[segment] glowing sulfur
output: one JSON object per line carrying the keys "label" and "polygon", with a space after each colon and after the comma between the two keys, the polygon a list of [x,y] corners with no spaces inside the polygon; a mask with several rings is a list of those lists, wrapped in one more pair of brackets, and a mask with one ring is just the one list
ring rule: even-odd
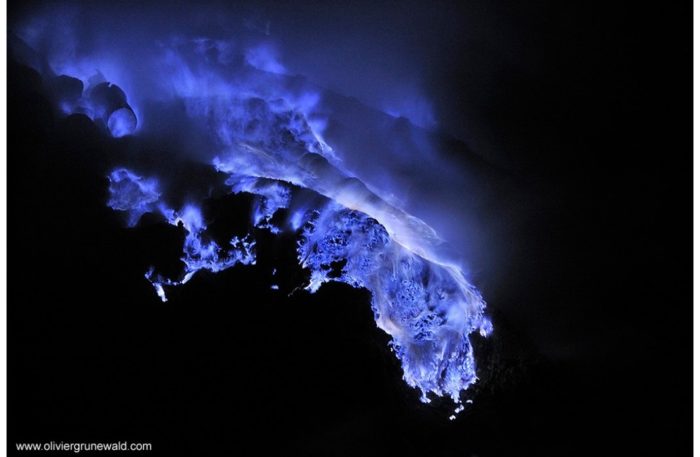
{"label": "glowing sulfur", "polygon": [[199,270],[206,270],[216,273],[240,264],[247,265],[255,263],[255,242],[250,235],[243,238],[233,237],[229,242],[229,246],[221,247],[213,241],[204,241],[202,236],[206,228],[200,209],[193,205],[187,205],[180,211],[165,211],[166,217],[169,223],[176,226],[182,226],[187,232],[184,243],[182,260],[185,265],[185,269],[180,278],[175,280],[157,275],[151,269],[145,277],[151,282],[162,301],[167,301],[164,286],[179,286],[187,283]]}
{"label": "glowing sulfur", "polygon": [[[392,336],[392,348],[402,363],[405,382],[421,390],[421,401],[430,402],[428,394],[448,395],[458,404],[460,393],[476,381],[475,363],[469,335],[484,328],[490,328],[491,323],[484,315],[485,304],[477,290],[469,284],[461,273],[440,265],[432,264],[394,241],[377,221],[363,214],[332,203],[315,214],[304,227],[299,244],[299,260],[313,272],[307,290],[314,291],[322,284],[329,281],[340,281],[355,287],[366,287],[372,294],[372,306],[378,327]],[[343,266],[340,276],[330,276],[331,264],[340,262]]]}
{"label": "glowing sulfur", "polygon": [[[154,99],[182,107],[192,126],[198,126],[214,146],[196,157],[226,175],[230,192],[254,194],[251,220],[256,229],[296,235],[298,263],[309,271],[309,283],[302,285],[312,294],[330,280],[368,289],[371,294],[371,305],[377,326],[391,336],[391,349],[401,363],[405,382],[420,391],[422,401],[429,402],[432,396],[446,396],[458,403],[455,413],[461,412],[460,394],[477,381],[475,360],[470,339],[475,333],[488,337],[494,328],[485,314],[485,303],[477,289],[467,281],[461,264],[431,225],[407,212],[390,198],[358,179],[323,137],[324,122],[312,115],[320,97],[315,91],[297,87],[280,75],[286,71],[269,47],[259,46],[243,51],[243,66],[228,65],[236,61],[226,43],[201,38],[190,40],[178,38],[163,41],[138,76],[133,76],[115,60],[107,63],[123,87],[138,87],[138,78],[153,78],[144,84],[155,91]],[[151,269],[145,274],[160,299],[166,302],[168,289],[184,285],[202,270],[218,273],[235,265],[255,264],[255,240],[253,234],[234,238],[220,245],[207,236],[207,224],[197,203],[174,208],[162,198],[157,179],[144,177],[127,168],[118,168],[109,173],[109,208],[126,213],[128,226],[135,226],[144,213],[153,212],[186,232],[182,252],[183,272],[171,279]],[[123,89],[103,81],[92,81],[93,73],[73,73],[88,87],[83,93],[59,103],[64,112],[82,112],[106,127],[114,138],[137,133],[137,119]],[[295,188],[320,197],[307,207],[292,206]],[[93,72],[103,60],[87,58],[79,66],[57,59],[64,69],[81,67]],[[278,221],[274,214],[288,208],[287,220]],[[138,107],[143,100],[129,100]]]}
{"label": "glowing sulfur", "polygon": [[119,168],[112,171],[108,177],[109,183],[109,198],[107,205],[114,210],[126,212],[128,216],[128,226],[134,226],[143,214],[153,210],[160,197],[160,193],[158,189],[158,181],[154,179],[146,179],[124,168]]}
{"label": "glowing sulfur", "polygon": [[113,137],[117,138],[132,134],[136,130],[137,124],[137,120],[135,115],[131,109],[127,107],[116,109],[108,118],[107,125]]}

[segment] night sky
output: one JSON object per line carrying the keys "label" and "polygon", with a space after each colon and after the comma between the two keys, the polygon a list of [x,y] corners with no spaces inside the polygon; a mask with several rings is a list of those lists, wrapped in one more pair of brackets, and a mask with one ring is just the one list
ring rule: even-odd
{"label": "night sky", "polygon": [[[474,338],[479,381],[470,391],[474,402],[452,422],[447,399],[425,406],[403,381],[400,363],[387,347],[389,337],[375,327],[367,290],[328,283],[316,293],[286,294],[309,275],[296,264],[294,237],[259,234],[257,265],[237,266],[217,274],[202,272],[162,303],[142,275],[151,264],[164,271],[177,271],[183,232],[148,215],[132,230],[106,204],[108,171],[128,160],[173,175],[172,188],[220,179],[208,165],[190,159],[181,140],[155,135],[113,139],[85,116],[59,114],[45,78],[10,50],[8,64],[8,433],[11,456],[17,442],[89,442],[127,440],[153,443],[155,455],[349,455],[456,456],[689,455],[691,446],[691,245],[691,3],[650,6],[620,2],[476,2],[292,2],[146,3],[70,2],[89,18],[76,33],[79,42],[99,36],[102,20],[110,33],[132,30],[126,24],[150,24],[150,28],[130,42],[175,32],[223,37],[230,33],[260,34],[271,41],[289,73],[323,89],[334,112],[327,135],[343,147],[358,147],[357,163],[374,163],[370,151],[425,134],[435,155],[448,157],[461,181],[450,188],[417,163],[391,175],[392,183],[408,184],[407,203],[418,215],[429,214],[470,263],[470,278],[483,294],[496,330],[490,338]],[[248,228],[250,197],[213,195],[204,199],[204,211],[222,237]],[[9,33],[45,7],[43,2],[9,2]],[[272,268],[282,292],[270,289]],[[138,74],[138,57],[127,63]]]}

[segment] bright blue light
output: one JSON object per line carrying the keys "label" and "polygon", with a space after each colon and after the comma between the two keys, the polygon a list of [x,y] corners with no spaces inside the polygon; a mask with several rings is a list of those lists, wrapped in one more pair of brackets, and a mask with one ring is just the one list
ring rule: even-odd
{"label": "bright blue light", "polygon": [[118,168],[111,172],[108,177],[109,181],[109,192],[110,196],[107,205],[114,210],[126,212],[128,216],[128,226],[134,226],[143,214],[153,210],[160,197],[157,180],[153,179],[146,179],[124,168]]}
{"label": "bright blue light", "polygon": [[[190,132],[212,141],[209,149],[193,151],[191,159],[210,164],[226,176],[231,192],[253,194],[252,223],[258,230],[296,234],[298,263],[310,272],[310,282],[301,286],[313,293],[328,281],[340,282],[369,290],[377,326],[391,336],[391,348],[401,362],[405,382],[421,391],[421,401],[430,402],[430,396],[448,396],[458,403],[455,413],[461,412],[460,394],[478,380],[470,336],[476,332],[487,337],[494,329],[485,312],[485,302],[463,273],[462,264],[446,253],[444,241],[428,223],[410,214],[376,182],[363,182],[348,164],[350,155],[365,158],[369,169],[376,166],[372,156],[364,151],[336,151],[323,139],[324,118],[318,107],[322,96],[314,88],[284,77],[284,68],[268,43],[238,50],[232,41],[165,37],[153,48],[139,49],[138,71],[134,72],[114,55],[130,55],[133,49],[82,55],[74,63],[69,57],[76,47],[67,42],[65,52],[46,57],[55,73],[78,77],[87,88],[81,96],[59,105],[66,112],[80,112],[105,125],[113,137],[137,134],[137,117],[130,105],[142,107],[155,100],[160,108],[142,112],[168,119],[173,116],[161,107],[181,107]],[[144,275],[164,302],[169,288],[185,285],[200,269],[216,273],[238,264],[255,264],[255,240],[252,234],[219,245],[207,235],[207,224],[197,203],[174,208],[163,201],[156,178],[145,178],[126,168],[118,168],[109,173],[109,207],[127,214],[127,224],[134,227],[145,212],[158,213],[169,223],[187,231],[182,249],[183,272],[171,279],[151,269]],[[299,188],[317,198],[307,205],[293,203]],[[287,220],[280,224],[274,214],[288,207]],[[425,103],[418,103],[415,111],[424,111]],[[115,79],[121,88],[105,82]],[[138,122],[142,131],[148,123]]]}
{"label": "bright blue light", "polygon": [[167,301],[164,287],[180,286],[186,283],[200,270],[206,270],[216,273],[239,264],[247,265],[255,263],[255,240],[249,235],[243,238],[233,237],[226,248],[222,248],[215,241],[204,241],[202,237],[207,228],[204,222],[200,209],[193,205],[187,205],[181,211],[167,210],[161,212],[170,224],[183,227],[187,232],[184,243],[182,260],[186,268],[178,279],[166,278],[156,274],[152,268],[145,276],[151,282],[162,301]]}
{"label": "bright blue light", "polygon": [[[338,281],[357,287],[367,287],[372,294],[372,306],[378,326],[392,336],[392,348],[401,361],[406,382],[422,392],[421,401],[429,402],[428,394],[447,395],[459,404],[460,392],[476,381],[475,364],[469,336],[474,331],[491,328],[491,323],[483,314],[485,304],[479,294],[459,272],[450,267],[433,264],[406,249],[391,239],[384,227],[367,215],[331,203],[316,213],[306,222],[299,244],[299,259],[303,266],[311,270],[311,281],[307,289],[314,292],[322,284],[329,281]],[[343,263],[341,274],[330,276],[331,264]]]}
{"label": "bright blue light", "polygon": [[109,129],[113,137],[122,137],[131,134],[136,130],[137,124],[136,116],[131,109],[124,107],[126,108],[121,108],[113,112],[109,117],[107,123]]}
{"label": "bright blue light", "polygon": [[[193,117],[205,116],[223,151],[211,161],[217,170],[228,175],[227,183],[233,193],[245,192],[255,195],[252,211],[252,222],[255,227],[277,233],[288,230],[298,235],[298,263],[310,271],[310,281],[304,288],[313,293],[326,282],[334,281],[368,289],[372,295],[372,307],[377,325],[392,337],[391,348],[401,362],[406,383],[420,390],[422,402],[430,402],[430,395],[449,396],[458,404],[457,413],[461,410],[460,393],[477,381],[476,368],[470,337],[475,332],[485,336],[492,332],[492,324],[484,314],[485,304],[479,293],[466,279],[459,266],[441,255],[442,242],[434,230],[423,221],[391,205],[370,190],[358,179],[350,178],[331,148],[311,128],[303,114],[284,101],[269,101],[255,97],[242,100],[229,94],[221,97],[187,98]],[[198,209],[191,205],[180,211],[160,210],[173,225],[182,224],[187,231],[182,260],[187,267],[179,279],[166,279],[151,272],[146,276],[164,301],[167,288],[184,284],[200,269],[217,272],[237,264],[254,264],[254,241],[251,235],[224,248],[211,241],[204,241],[206,226]],[[292,197],[290,184],[311,190],[329,199],[330,203],[318,208],[293,208],[285,224],[276,225],[271,222],[277,210],[289,207]]]}

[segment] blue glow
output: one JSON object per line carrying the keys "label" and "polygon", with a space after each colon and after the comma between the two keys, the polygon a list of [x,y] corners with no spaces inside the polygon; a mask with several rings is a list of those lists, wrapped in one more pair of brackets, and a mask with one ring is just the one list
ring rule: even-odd
{"label": "blue glow", "polygon": [[137,224],[141,216],[145,213],[153,211],[160,197],[160,193],[158,189],[158,181],[154,179],[146,179],[124,168],[118,168],[111,172],[108,177],[109,181],[109,198],[107,205],[114,210],[126,212],[128,217],[128,225],[133,226]]}
{"label": "blue glow", "polygon": [[113,112],[109,117],[107,123],[109,129],[113,137],[122,137],[131,134],[136,130],[137,122],[135,115],[131,109],[124,107]]}
{"label": "blue glow", "polygon": [[[458,404],[460,392],[476,381],[474,357],[468,335],[475,331],[490,332],[491,323],[483,314],[485,304],[477,290],[470,285],[459,271],[451,267],[432,264],[394,241],[379,222],[364,214],[333,203],[314,213],[304,226],[298,249],[300,262],[312,272],[311,281],[307,289],[315,292],[324,282],[337,281],[357,287],[367,287],[372,293],[372,306],[378,327],[392,336],[392,348],[402,363],[405,382],[420,389],[422,402],[430,402],[428,394],[448,395]],[[341,262],[343,266],[339,276],[330,277],[331,265]]]}
{"label": "blue glow", "polygon": [[[205,116],[212,126],[212,133],[225,149],[211,161],[217,170],[230,176],[226,182],[233,193],[244,192],[256,195],[252,212],[253,225],[276,233],[288,229],[299,234],[298,258],[301,265],[310,270],[310,282],[304,288],[313,293],[326,282],[335,281],[366,288],[372,293],[372,306],[377,326],[392,337],[391,348],[401,362],[406,382],[421,391],[421,401],[430,402],[429,395],[448,396],[460,405],[460,393],[477,381],[475,362],[469,335],[475,332],[485,336],[492,332],[492,323],[484,316],[485,304],[480,294],[466,279],[459,265],[444,255],[445,244],[430,226],[384,200],[347,172],[333,151],[312,129],[304,114],[285,101],[268,101],[255,97],[242,100],[233,95],[221,98],[188,99],[195,117]],[[183,259],[187,267],[183,277],[174,281],[148,274],[160,298],[165,299],[165,288],[186,283],[197,270],[221,271],[238,263],[254,263],[253,240],[233,240],[227,251],[202,237],[206,227],[196,207],[188,207],[168,218],[173,225],[182,224],[187,231]],[[292,194],[289,184],[315,191],[332,202],[321,208],[293,210],[285,227],[274,226],[271,221],[276,211],[289,206]],[[332,274],[334,265],[342,265],[340,275]]]}
{"label": "blue glow", "polygon": [[[86,115],[100,125],[104,126],[113,137],[117,138],[132,134],[136,131],[138,122],[135,112],[127,102],[127,96],[121,88],[105,81],[103,76],[98,72],[84,82],[73,75],[69,77],[62,74],[62,78],[80,83],[72,89],[79,88],[80,93],[76,97],[64,98],[66,94],[58,93],[54,95],[59,98],[59,107],[61,112],[66,115],[78,113]],[[84,86],[88,88],[82,92]]]}
{"label": "blue glow", "polygon": [[252,219],[255,226],[259,228],[266,228],[275,233],[280,233],[280,228],[272,225],[271,220],[277,210],[288,207],[291,199],[291,192],[287,187],[275,181],[266,180],[247,176],[233,176],[226,180],[226,184],[230,186],[233,193],[245,192],[258,195],[254,203]]}
{"label": "blue glow", "polygon": [[243,238],[233,237],[226,248],[220,247],[215,241],[204,241],[206,227],[200,209],[193,205],[188,205],[178,212],[171,210],[162,212],[170,224],[183,227],[187,232],[184,243],[182,260],[185,265],[185,269],[179,279],[170,279],[157,274],[152,268],[145,276],[151,282],[162,301],[167,301],[164,286],[178,286],[187,283],[199,270],[206,270],[216,273],[232,267],[238,264],[249,265],[255,263],[255,242],[250,234]]}
{"label": "blue glow", "polygon": [[273,46],[269,43],[264,43],[246,50],[246,59],[247,63],[256,68],[268,72],[278,74],[284,74],[288,72],[279,60],[277,53]]}
{"label": "blue glow", "polygon": [[157,188],[158,182],[154,179],[146,179],[125,168],[117,168],[108,175],[110,198],[107,205],[114,210],[127,212],[128,216],[127,226],[134,227],[142,215],[148,212],[158,212],[172,225],[181,227],[187,232],[184,243],[182,260],[186,267],[178,279],[165,278],[152,268],[145,274],[146,279],[152,284],[162,301],[167,301],[165,287],[172,287],[186,284],[200,269],[217,273],[238,264],[248,265],[255,263],[255,242],[250,235],[243,238],[233,237],[226,248],[222,248],[214,241],[205,241],[206,224],[199,208],[193,205],[186,205],[181,211],[176,211],[159,202],[160,194]]}
{"label": "blue glow", "polygon": [[[430,402],[429,393],[439,396],[447,395],[460,405],[460,393],[477,380],[475,362],[469,336],[473,331],[487,337],[492,331],[492,323],[484,316],[485,304],[477,290],[469,284],[460,270],[454,266],[437,264],[429,261],[394,240],[380,222],[364,213],[331,201],[320,209],[291,213],[299,234],[298,257],[300,265],[310,270],[310,281],[304,288],[313,293],[328,281],[342,282],[355,287],[366,287],[372,294],[372,306],[377,326],[392,336],[391,348],[401,361],[406,383],[421,390],[421,401]],[[255,264],[254,241],[251,234],[242,239],[233,238],[225,249],[210,241],[205,241],[206,224],[198,207],[188,204],[180,211],[158,208],[170,224],[183,227],[187,232],[183,248],[182,260],[186,267],[179,279],[164,278],[152,269],[145,274],[161,299],[166,302],[166,288],[184,285],[201,269],[218,272],[238,264]],[[284,182],[236,175],[226,180],[233,192],[247,192],[259,196],[254,206],[253,219],[257,228],[266,228],[277,234],[281,229],[270,224],[271,217],[278,209],[290,206],[291,190]],[[154,210],[159,193],[143,191],[145,180],[125,169],[118,169],[110,174],[110,181],[123,184],[117,188],[109,187],[114,196],[109,205],[115,209],[137,209],[137,213]],[[339,275],[333,272],[336,265],[342,265]]]}
{"label": "blue glow", "polygon": [[[269,42],[241,48],[229,41],[175,37],[158,41],[158,45],[139,66],[142,70],[133,76],[119,59],[90,54],[73,62],[64,55],[49,60],[55,70],[80,79],[87,88],[77,100],[59,104],[65,112],[82,112],[105,125],[113,137],[138,134],[136,108],[150,101],[177,103],[161,105],[183,107],[191,131],[211,140],[212,147],[191,153],[194,160],[211,164],[215,170],[226,175],[226,184],[232,193],[246,192],[255,196],[250,218],[256,229],[296,234],[298,263],[309,271],[310,281],[302,286],[312,294],[330,280],[368,289],[371,294],[371,305],[377,326],[391,337],[391,349],[401,362],[405,382],[420,391],[420,400],[429,403],[431,396],[447,396],[457,403],[455,414],[463,409],[459,396],[478,380],[470,336],[475,333],[487,337],[493,330],[480,293],[465,277],[462,261],[427,222],[411,214],[378,182],[363,181],[350,159],[364,151],[336,151],[323,137],[326,122],[319,108],[323,98],[311,85],[298,84],[284,76],[285,69]],[[109,208],[127,213],[127,225],[134,227],[145,212],[158,213],[169,223],[186,231],[182,254],[183,270],[176,278],[167,278],[152,268],[144,275],[164,302],[169,288],[185,285],[201,269],[215,273],[239,265],[255,264],[255,236],[235,237],[222,247],[207,235],[207,222],[196,202],[177,209],[162,201],[157,179],[143,177],[126,168],[118,168],[109,173]],[[293,201],[298,188],[319,198],[306,206]],[[272,222],[277,211],[290,209],[284,225]],[[108,84],[100,71],[117,81],[120,87]],[[416,111],[427,110],[422,102],[416,104]],[[375,163],[368,155],[368,169]]]}

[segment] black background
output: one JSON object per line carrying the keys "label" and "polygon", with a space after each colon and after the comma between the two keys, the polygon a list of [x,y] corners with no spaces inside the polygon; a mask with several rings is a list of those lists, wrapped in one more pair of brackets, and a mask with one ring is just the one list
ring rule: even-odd
{"label": "black background", "polygon": [[[217,275],[199,274],[166,304],[160,303],[142,274],[155,257],[166,268],[177,259],[180,231],[155,223],[127,231],[119,217],[106,206],[106,171],[133,150],[135,139],[109,140],[84,117],[57,118],[36,73],[10,60],[8,80],[9,295],[8,314],[8,420],[10,453],[17,442],[130,440],[152,442],[157,455],[593,455],[688,455],[691,443],[691,245],[691,107],[691,3],[671,1],[664,5],[544,1],[477,6],[506,20],[507,31],[484,30],[483,79],[490,84],[481,100],[465,82],[474,71],[474,57],[451,50],[431,92],[439,101],[440,125],[452,136],[466,120],[480,119],[466,141],[536,198],[534,222],[515,239],[503,241],[519,251],[494,293],[485,295],[497,329],[492,339],[477,342],[481,381],[475,391],[475,402],[453,422],[447,421],[448,405],[423,406],[401,380],[401,369],[373,322],[366,292],[339,285],[325,286],[316,295],[296,294],[290,298],[270,290],[269,265],[281,263],[291,285],[295,276],[292,239],[262,242],[257,267],[235,267]],[[517,48],[517,66],[489,62],[488,50]],[[246,205],[245,200],[225,199],[211,205]],[[401,26],[401,14],[388,24]],[[561,334],[572,336],[563,347]],[[403,6],[388,4],[387,13]],[[10,22],[18,10],[11,6]]]}

